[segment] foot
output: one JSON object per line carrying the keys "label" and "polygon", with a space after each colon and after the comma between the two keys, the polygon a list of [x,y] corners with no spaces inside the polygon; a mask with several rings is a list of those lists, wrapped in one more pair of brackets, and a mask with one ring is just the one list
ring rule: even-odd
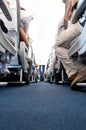
{"label": "foot", "polygon": [[68,77],[70,81],[74,80],[74,79],[78,73],[79,72],[77,72],[73,74],[69,77]]}
{"label": "foot", "polygon": [[76,87],[76,83],[85,81],[86,79],[86,68],[84,68],[80,70],[78,74],[77,74],[75,78],[72,82],[71,84],[71,88],[75,89],[74,88]]}

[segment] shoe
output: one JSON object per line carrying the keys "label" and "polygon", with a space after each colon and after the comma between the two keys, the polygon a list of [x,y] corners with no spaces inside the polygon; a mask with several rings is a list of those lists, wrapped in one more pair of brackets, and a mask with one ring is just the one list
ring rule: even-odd
{"label": "shoe", "polygon": [[75,89],[74,88],[76,87],[76,83],[85,81],[86,79],[86,67],[81,70],[79,72],[76,76],[74,80],[73,80],[71,84],[71,88]]}
{"label": "shoe", "polygon": [[74,80],[74,79],[78,73],[79,72],[77,72],[73,74],[69,77],[67,78],[71,81]]}
{"label": "shoe", "polygon": [[0,19],[0,23],[1,29],[2,29],[4,33],[8,33],[8,30],[3,21]]}

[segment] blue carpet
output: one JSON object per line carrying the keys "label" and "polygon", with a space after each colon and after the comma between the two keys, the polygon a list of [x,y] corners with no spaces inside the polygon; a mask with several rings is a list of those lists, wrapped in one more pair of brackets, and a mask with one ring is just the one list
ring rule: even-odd
{"label": "blue carpet", "polygon": [[0,87],[0,130],[86,130],[86,90],[76,91],[71,90],[69,86],[61,85],[50,84],[45,82],[41,82],[37,83],[33,83],[27,86],[19,87],[20,86],[12,87]]}

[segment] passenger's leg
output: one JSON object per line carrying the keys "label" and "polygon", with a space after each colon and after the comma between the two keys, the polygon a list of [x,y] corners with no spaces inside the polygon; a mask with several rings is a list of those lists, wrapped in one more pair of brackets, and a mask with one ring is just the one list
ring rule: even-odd
{"label": "passenger's leg", "polygon": [[75,24],[70,25],[67,29],[61,32],[59,36],[58,34],[58,38],[57,36],[55,47],[60,46],[68,48],[70,48],[70,45],[69,45],[71,41],[72,41],[78,36],[81,34],[83,28],[78,22]]}
{"label": "passenger's leg", "polygon": [[28,36],[29,24],[33,19],[34,18],[30,15],[31,16],[23,18],[24,20],[24,28],[25,32],[27,35]]}
{"label": "passenger's leg", "polygon": [[29,43],[28,38],[22,27],[20,27],[20,34],[21,38],[25,43],[27,47],[29,47]]}
{"label": "passenger's leg", "polygon": [[29,70],[29,74],[31,72],[32,64],[32,59],[28,58]]}
{"label": "passenger's leg", "polygon": [[80,62],[78,61],[74,62],[73,60],[68,57],[68,49],[67,49],[63,47],[57,47],[56,50],[57,55],[60,59],[65,69],[69,79],[72,80],[73,80],[79,71],[80,70],[83,68],[86,68],[86,66]]}
{"label": "passenger's leg", "polygon": [[84,67],[80,70],[79,71],[75,78],[74,79],[71,84],[71,88],[74,89],[75,89],[75,87],[76,83],[80,82],[84,82],[84,80],[86,84],[86,66]]}

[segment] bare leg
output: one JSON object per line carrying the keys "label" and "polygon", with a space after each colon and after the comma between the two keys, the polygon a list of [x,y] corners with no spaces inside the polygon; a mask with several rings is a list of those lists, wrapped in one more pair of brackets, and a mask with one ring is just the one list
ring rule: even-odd
{"label": "bare leg", "polygon": [[27,47],[29,47],[29,43],[28,38],[22,27],[20,27],[20,34],[22,39],[25,43]]}

